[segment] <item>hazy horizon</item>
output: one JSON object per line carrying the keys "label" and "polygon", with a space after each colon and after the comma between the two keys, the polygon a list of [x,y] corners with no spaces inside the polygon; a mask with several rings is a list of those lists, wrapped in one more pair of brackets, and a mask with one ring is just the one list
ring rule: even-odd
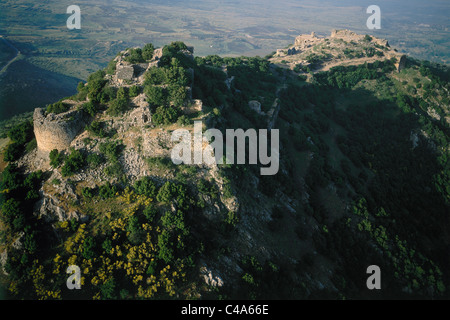
{"label": "hazy horizon", "polygon": [[[54,100],[74,93],[74,82],[87,79],[89,74],[105,66],[119,51],[131,46],[141,46],[149,42],[161,46],[179,40],[195,47],[195,55],[202,56],[217,54],[223,56],[263,56],[292,44],[297,35],[314,32],[323,36],[329,35],[333,29],[349,29],[358,33],[371,35],[388,40],[391,46],[415,58],[448,64],[450,60],[449,18],[450,2],[442,0],[423,1],[393,1],[381,0],[376,2],[351,0],[335,1],[326,0],[316,1],[309,0],[255,1],[225,0],[221,1],[199,0],[192,1],[132,0],[99,0],[95,1],[79,0],[76,4],[81,8],[81,30],[70,30],[65,26],[69,16],[65,11],[74,2],[50,0],[41,3],[28,0],[5,0],[0,3],[0,35],[7,39],[23,54],[13,61],[15,53],[0,41],[0,86],[0,115],[2,119],[42,106]],[[366,12],[368,5],[377,4],[381,10],[381,30],[369,30],[365,24],[370,15]],[[15,93],[15,89],[25,87],[26,93],[20,96]],[[7,64],[9,72],[2,72]],[[6,108],[12,104],[15,108]]]}

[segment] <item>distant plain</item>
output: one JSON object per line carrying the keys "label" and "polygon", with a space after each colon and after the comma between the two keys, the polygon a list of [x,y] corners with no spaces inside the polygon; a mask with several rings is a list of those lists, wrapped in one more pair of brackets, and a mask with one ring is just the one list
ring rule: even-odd
{"label": "distant plain", "polygon": [[[57,1],[3,0],[0,4],[0,34],[19,50],[21,55],[0,74],[0,121],[75,93],[76,82],[86,79],[89,74],[104,66],[121,50],[151,42],[158,47],[178,39],[194,46],[196,55],[203,56],[213,54],[224,56],[257,55],[264,56],[279,48],[283,48],[292,43],[296,35],[314,32],[320,35],[329,35],[332,29],[350,29],[356,32],[388,39],[391,46],[416,58],[447,64],[450,60],[449,14],[450,2],[445,0],[417,1],[382,0],[376,1],[382,11],[382,30],[370,30],[365,26],[369,16],[366,12],[367,7],[374,3],[364,0],[321,1],[303,0],[285,0],[279,1],[257,0],[230,0],[216,1],[200,0],[188,1],[168,0],[99,0]],[[81,30],[67,30],[66,21],[69,16],[66,12],[67,6],[77,4],[81,9]],[[10,61],[13,51],[0,41],[0,69]]]}

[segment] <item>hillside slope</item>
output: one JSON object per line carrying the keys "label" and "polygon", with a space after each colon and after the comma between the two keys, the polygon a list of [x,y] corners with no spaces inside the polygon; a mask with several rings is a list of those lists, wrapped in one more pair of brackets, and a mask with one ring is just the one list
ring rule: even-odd
{"label": "hillside slope", "polygon": [[[267,57],[222,58],[218,56],[194,57],[192,48],[178,41],[157,50],[151,45],[121,51],[108,67],[91,75],[86,83],[80,83],[75,96],[35,111],[33,123],[26,122],[13,128],[9,133],[10,142],[3,155],[9,166],[1,173],[2,263],[11,296],[23,298],[90,298],[98,299],[177,298],[327,299],[394,298],[448,298],[450,280],[448,250],[450,192],[449,175],[449,72],[447,66],[437,66],[398,55],[382,40],[345,32],[343,41],[338,32],[328,41],[311,36],[299,36],[294,46]],[[194,121],[201,121],[204,129],[278,129],[280,134],[280,168],[277,175],[261,176],[260,165],[174,165],[170,158],[173,147],[172,134],[176,129],[194,130]],[[68,265],[80,266],[82,290],[70,291],[66,287]],[[382,273],[382,290],[367,290],[368,266],[379,265]]]}

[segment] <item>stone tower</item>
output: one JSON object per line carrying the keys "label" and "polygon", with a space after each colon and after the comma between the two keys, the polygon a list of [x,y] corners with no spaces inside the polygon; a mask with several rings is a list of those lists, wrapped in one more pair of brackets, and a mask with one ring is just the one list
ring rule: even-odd
{"label": "stone tower", "polygon": [[33,116],[34,132],[37,142],[38,150],[44,152],[49,152],[54,149],[61,151],[69,147],[71,142],[75,137],[85,126],[85,117],[82,110],[73,109],[61,114],[57,114],[51,113],[47,115],[45,110],[41,108],[36,108]]}

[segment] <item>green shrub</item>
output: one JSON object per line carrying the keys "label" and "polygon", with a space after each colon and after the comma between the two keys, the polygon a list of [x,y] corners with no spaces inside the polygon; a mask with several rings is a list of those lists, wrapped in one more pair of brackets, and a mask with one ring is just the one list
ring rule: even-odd
{"label": "green shrub", "polygon": [[200,180],[197,184],[197,186],[199,193],[204,194],[209,196],[213,199],[216,199],[218,195],[219,191],[216,185],[208,181],[204,180]]}
{"label": "green shrub", "polygon": [[86,99],[88,93],[88,89],[84,82],[79,82],[77,86],[77,92],[79,92],[75,95],[74,100],[81,101],[87,100]]}
{"label": "green shrub", "polygon": [[29,141],[33,138],[34,134],[33,133],[33,125],[31,121],[25,121],[21,123],[17,125],[16,125],[8,131],[7,136],[14,142],[16,142],[22,145]]}
{"label": "green shrub", "polygon": [[153,106],[158,106],[165,105],[167,102],[167,93],[165,89],[160,87],[151,85],[148,85],[144,87],[144,92],[146,95],[148,103]]}
{"label": "green shrub", "polygon": [[123,99],[115,99],[111,101],[109,106],[107,110],[107,114],[114,117],[119,116],[124,113],[127,109],[128,108],[128,104],[127,100]]}
{"label": "green shrub", "polygon": [[112,100],[116,97],[116,90],[115,88],[108,85],[107,85],[103,87],[103,88],[100,95],[100,102],[103,104],[105,104]]}
{"label": "green shrub", "polygon": [[124,60],[133,64],[146,62],[143,56],[143,52],[142,49],[138,48],[133,48],[128,50],[128,56],[125,57]]}
{"label": "green shrub", "polygon": [[89,75],[87,81],[88,83],[93,81],[104,80],[105,75],[106,75],[105,71],[101,70],[99,70]]}
{"label": "green shrub", "polygon": [[105,159],[104,158],[101,154],[96,153],[92,153],[87,156],[86,160],[88,164],[91,168],[95,168],[99,166],[104,163],[105,163]]}
{"label": "green shrub", "polygon": [[4,160],[8,162],[10,162],[18,160],[22,154],[24,150],[24,146],[16,142],[13,142],[8,145],[4,152]]}
{"label": "green shrub", "polygon": [[145,235],[145,231],[141,228],[141,224],[139,223],[139,219],[135,214],[128,219],[127,231],[129,232],[128,237],[129,241],[133,244],[136,245],[140,243],[144,240]]}
{"label": "green shrub", "polygon": [[116,162],[115,162],[110,165],[106,167],[105,167],[103,172],[107,175],[111,177],[115,177],[120,178],[124,173],[123,169],[120,163]]}
{"label": "green shrub", "polygon": [[104,130],[105,125],[104,123],[96,121],[93,121],[91,124],[86,126],[86,130],[95,136],[102,138],[104,138],[108,136],[108,135],[105,129]]}
{"label": "green shrub", "polygon": [[148,165],[150,168],[155,167],[161,168],[164,169],[173,169],[176,167],[175,165],[170,158],[159,157],[155,157],[153,158],[147,158],[146,161]]}
{"label": "green shrub", "polygon": [[87,199],[89,199],[93,198],[94,194],[94,189],[87,187],[86,187],[82,189],[82,196]]}
{"label": "green shrub", "polygon": [[92,102],[90,101],[86,103],[85,102],[82,106],[82,109],[92,117],[94,117],[99,110],[98,106]]}
{"label": "green shrub", "polygon": [[169,99],[172,104],[178,107],[179,107],[183,106],[187,98],[187,92],[185,87],[180,85],[173,85],[168,88],[169,95]]}
{"label": "green shrub", "polygon": [[181,126],[186,126],[191,125],[192,122],[190,118],[185,115],[181,115],[177,120],[177,124]]}
{"label": "green shrub", "polygon": [[112,244],[111,240],[108,238],[102,243],[102,247],[106,253],[110,253],[113,247]]}
{"label": "green shrub", "polygon": [[89,260],[95,258],[96,256],[95,249],[96,245],[95,240],[93,237],[89,236],[84,240],[82,247],[82,255],[85,259]]}
{"label": "green shrub", "polygon": [[166,83],[167,81],[167,77],[164,68],[152,67],[146,72],[144,85],[161,85]]}
{"label": "green shrub", "polygon": [[178,208],[184,210],[189,207],[189,200],[186,188],[183,185],[168,181],[160,188],[156,197],[157,202],[168,203],[174,199]]}
{"label": "green shrub", "polygon": [[226,225],[227,225],[233,228],[238,224],[239,220],[239,219],[236,213],[232,211],[229,211],[227,215],[227,216],[224,221]]}
{"label": "green shrub", "polygon": [[72,150],[71,154],[67,157],[63,166],[61,172],[64,177],[70,176],[82,169],[85,164],[85,159],[80,150]]}
{"label": "green shrub", "polygon": [[[6,194],[8,198],[12,197],[20,188],[22,185],[23,176],[20,174],[16,165],[14,164],[9,164],[3,171],[1,176],[0,185],[0,191],[8,190],[8,193]],[[0,201],[1,200],[5,199],[0,197]],[[0,195],[2,195],[1,191]]]}
{"label": "green shrub", "polygon": [[119,158],[124,147],[121,141],[113,140],[115,141],[111,141],[104,143],[102,143],[99,148],[101,153],[105,154],[108,160],[113,163],[118,162]]}
{"label": "green shrub", "polygon": [[109,199],[115,197],[115,196],[118,191],[117,187],[116,186],[111,184],[108,181],[107,183],[101,186],[100,186],[98,191],[99,195],[102,199]]}
{"label": "green shrub", "polygon": [[111,60],[108,64],[108,65],[105,69],[105,73],[110,75],[114,74],[115,70],[116,70],[116,66],[117,62],[113,60]]}
{"label": "green shrub", "polygon": [[50,158],[50,164],[53,168],[57,168],[58,167],[63,163],[64,159],[64,155],[57,150],[58,149],[54,149],[50,152],[49,156]]}
{"label": "green shrub", "polygon": [[166,263],[168,264],[170,262],[174,259],[174,252],[173,248],[174,244],[169,231],[165,230],[163,230],[158,236],[158,245],[159,249],[158,254],[158,258],[162,259]]}
{"label": "green shrub", "polygon": [[176,122],[181,112],[180,112],[179,108],[175,107],[163,106],[159,106],[156,110],[152,117],[152,120],[155,124],[160,125],[166,125],[171,124]]}
{"label": "green shrub", "polygon": [[149,43],[145,45],[142,50],[142,56],[144,60],[151,60],[153,58],[154,48],[153,44],[151,43]]}
{"label": "green shrub", "polygon": [[47,112],[48,114],[52,113],[57,114],[63,113],[69,110],[70,106],[60,101],[53,104],[48,105],[47,108]]}
{"label": "green shrub", "polygon": [[134,189],[137,194],[144,195],[151,198],[155,198],[157,194],[157,189],[156,185],[150,177],[143,177],[143,178],[135,182],[134,187]]}
{"label": "green shrub", "polygon": [[2,217],[7,224],[12,223],[12,222],[15,218],[21,214],[21,202],[15,199],[9,199],[3,203],[1,209],[2,213]]}
{"label": "green shrub", "polygon": [[143,214],[149,222],[153,222],[158,212],[156,206],[152,204],[151,205],[144,208],[143,213]]}
{"label": "green shrub", "polygon": [[130,98],[136,97],[137,96],[141,93],[141,89],[140,87],[135,85],[135,86],[130,87],[129,89],[129,93],[128,93]]}
{"label": "green shrub", "polygon": [[25,149],[25,150],[27,153],[32,151],[33,150],[37,148],[37,141],[34,137],[31,141],[26,144]]}
{"label": "green shrub", "polygon": [[[105,80],[103,80],[103,78],[94,77],[88,82],[87,89],[88,93],[87,95],[91,102],[95,104],[101,103],[102,99],[104,85],[108,82]],[[104,96],[103,99],[105,99]]]}
{"label": "green shrub", "polygon": [[230,183],[223,185],[223,195],[225,199],[229,199],[233,197],[234,196],[232,187]]}

